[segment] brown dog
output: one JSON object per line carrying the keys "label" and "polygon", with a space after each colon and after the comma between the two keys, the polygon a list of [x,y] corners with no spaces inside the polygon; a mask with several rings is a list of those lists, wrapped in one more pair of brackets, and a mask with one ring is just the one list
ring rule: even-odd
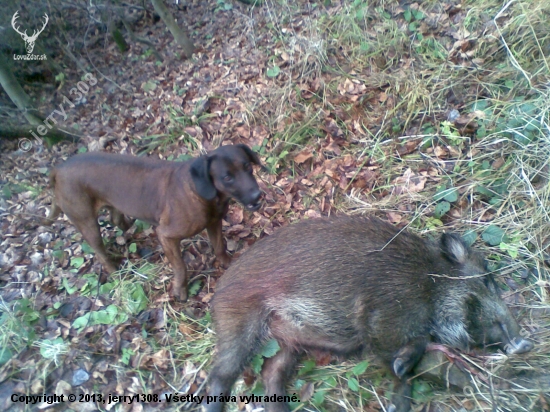
{"label": "brown dog", "polygon": [[230,261],[222,234],[222,219],[227,211],[229,199],[234,198],[252,212],[260,207],[261,192],[253,175],[252,163],[260,165],[259,157],[247,146],[241,144],[233,146],[222,146],[206,155],[184,162],[174,162],[107,153],[89,153],[77,155],[52,170],[49,183],[54,190],[54,199],[48,219],[53,220],[63,211],[94,250],[108,273],[115,271],[118,267],[107,255],[103,244],[97,219],[98,209],[105,208],[110,210],[112,222],[125,232],[133,223],[133,218],[137,218],[156,226],[156,232],[166,255],[173,268],[172,294],[183,301],[187,300],[187,276],[184,262],[181,255],[180,242],[183,238],[191,237],[206,228],[217,258],[226,266]]}

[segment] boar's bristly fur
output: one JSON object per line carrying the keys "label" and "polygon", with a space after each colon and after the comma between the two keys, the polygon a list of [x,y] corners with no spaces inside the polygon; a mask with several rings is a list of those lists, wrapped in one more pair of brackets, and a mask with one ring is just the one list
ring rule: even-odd
{"label": "boar's bristly fur", "polygon": [[[308,220],[280,229],[272,236],[260,240],[237,260],[220,279],[212,304],[212,314],[217,337],[217,351],[209,379],[209,395],[229,395],[233,384],[249,361],[267,339],[275,337],[281,348],[275,356],[266,360],[262,372],[266,395],[284,395],[286,385],[301,354],[313,348],[342,355],[349,355],[370,349],[391,369],[398,381],[390,409],[399,412],[409,411],[411,390],[407,381],[429,342],[439,342],[464,350],[474,346],[497,345],[508,353],[521,353],[532,349],[532,343],[522,338],[518,324],[498,294],[498,288],[487,271],[482,257],[468,248],[458,235],[444,234],[438,242],[429,241],[375,218],[357,217],[341,217]],[[287,403],[269,403],[265,405],[267,411],[288,411]],[[206,406],[208,412],[222,411],[223,403],[215,402]]]}

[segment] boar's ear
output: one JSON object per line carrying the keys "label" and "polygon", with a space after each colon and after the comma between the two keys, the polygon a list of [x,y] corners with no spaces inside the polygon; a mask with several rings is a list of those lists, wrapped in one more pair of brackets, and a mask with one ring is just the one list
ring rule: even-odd
{"label": "boar's ear", "polygon": [[249,158],[251,162],[255,164],[260,166],[263,171],[267,170],[265,167],[261,162],[257,154],[257,153],[252,150],[247,146],[243,144],[237,144],[236,146],[242,149],[246,154]]}
{"label": "boar's ear", "polygon": [[217,191],[210,176],[210,164],[213,157],[210,157],[206,156],[201,156],[192,162],[190,169],[191,177],[199,196],[207,200],[212,200],[216,197]]}
{"label": "boar's ear", "polygon": [[469,249],[468,247],[461,238],[461,237],[455,234],[448,234],[444,233],[441,237],[440,242],[440,247],[443,254],[446,257],[451,261],[458,264],[463,264],[467,261],[469,253]]}

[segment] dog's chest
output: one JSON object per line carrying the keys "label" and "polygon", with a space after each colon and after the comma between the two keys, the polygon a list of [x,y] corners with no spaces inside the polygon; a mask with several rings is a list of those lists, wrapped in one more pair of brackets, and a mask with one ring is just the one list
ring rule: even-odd
{"label": "dog's chest", "polygon": [[227,199],[222,199],[218,197],[210,202],[206,208],[205,218],[206,224],[210,224],[223,219],[226,214],[228,210],[228,206],[229,200]]}

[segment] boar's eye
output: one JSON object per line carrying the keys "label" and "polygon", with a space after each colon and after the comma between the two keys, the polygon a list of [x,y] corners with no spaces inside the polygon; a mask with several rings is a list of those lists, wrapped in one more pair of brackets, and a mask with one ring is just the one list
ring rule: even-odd
{"label": "boar's eye", "polygon": [[230,183],[233,182],[234,178],[230,175],[227,175],[223,177],[223,181],[226,183]]}
{"label": "boar's eye", "polygon": [[245,162],[243,166],[245,171],[250,172],[252,169],[252,167],[250,163],[249,162]]}

